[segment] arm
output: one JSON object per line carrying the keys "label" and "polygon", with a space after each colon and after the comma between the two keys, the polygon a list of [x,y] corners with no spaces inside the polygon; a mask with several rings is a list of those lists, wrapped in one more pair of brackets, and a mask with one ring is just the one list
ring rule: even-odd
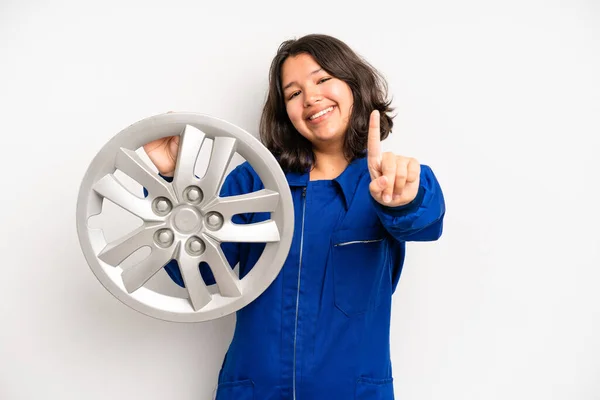
{"label": "arm", "polygon": [[445,203],[441,188],[431,168],[421,164],[415,159],[388,152],[382,154],[380,139],[381,133],[379,111],[372,111],[370,119],[368,137],[368,167],[371,180],[369,188],[378,217],[388,232],[397,240],[401,242],[412,241],[431,241],[436,240],[441,236],[443,227],[443,218],[445,214]]}

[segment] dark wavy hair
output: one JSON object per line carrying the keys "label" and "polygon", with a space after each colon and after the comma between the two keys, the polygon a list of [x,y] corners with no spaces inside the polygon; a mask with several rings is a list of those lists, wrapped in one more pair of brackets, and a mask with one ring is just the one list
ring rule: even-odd
{"label": "dark wavy hair", "polygon": [[352,92],[354,100],[350,119],[344,142],[344,153],[349,162],[365,156],[366,152],[370,114],[374,109],[380,112],[381,141],[387,138],[393,127],[393,116],[387,115],[394,110],[390,107],[391,101],[387,99],[387,83],[377,70],[339,39],[324,34],[310,34],[297,39],[284,41],[280,46],[271,64],[269,74],[269,90],[260,120],[260,139],[278,160],[283,170],[291,172],[305,172],[311,168],[315,157],[310,141],[299,134],[288,117],[281,83],[281,67],[288,57],[303,54],[310,54],[324,71],[348,84]]}

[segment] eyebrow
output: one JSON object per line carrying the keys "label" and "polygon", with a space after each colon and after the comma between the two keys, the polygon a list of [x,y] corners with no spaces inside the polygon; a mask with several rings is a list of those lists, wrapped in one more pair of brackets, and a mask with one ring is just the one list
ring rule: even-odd
{"label": "eyebrow", "polygon": [[[291,82],[289,83],[283,87],[283,91],[284,91],[290,87],[294,84],[295,84],[295,82]],[[313,71],[308,75],[311,76],[323,70],[321,69],[323,68],[319,68],[319,69]]]}

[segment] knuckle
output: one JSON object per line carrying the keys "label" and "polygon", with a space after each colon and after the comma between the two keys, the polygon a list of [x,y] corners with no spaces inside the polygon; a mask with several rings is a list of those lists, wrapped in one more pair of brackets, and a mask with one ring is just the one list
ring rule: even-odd
{"label": "knuckle", "polygon": [[395,174],[395,165],[388,163],[384,163],[383,165],[383,169],[384,173],[388,175],[391,175]]}
{"label": "knuckle", "polygon": [[405,181],[401,180],[396,180],[395,185],[395,190],[401,190],[403,189],[405,185]]}

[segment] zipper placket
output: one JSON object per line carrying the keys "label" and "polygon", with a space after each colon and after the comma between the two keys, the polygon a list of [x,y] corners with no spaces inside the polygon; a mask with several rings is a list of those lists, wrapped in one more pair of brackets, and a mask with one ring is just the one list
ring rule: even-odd
{"label": "zipper placket", "polygon": [[293,361],[293,399],[296,400],[296,355],[297,333],[298,324],[299,304],[299,299],[301,278],[302,260],[303,245],[304,229],[304,224],[306,204],[306,187],[303,187],[302,196],[303,204],[302,221],[299,262],[298,279],[297,287],[296,310],[294,338]]}

